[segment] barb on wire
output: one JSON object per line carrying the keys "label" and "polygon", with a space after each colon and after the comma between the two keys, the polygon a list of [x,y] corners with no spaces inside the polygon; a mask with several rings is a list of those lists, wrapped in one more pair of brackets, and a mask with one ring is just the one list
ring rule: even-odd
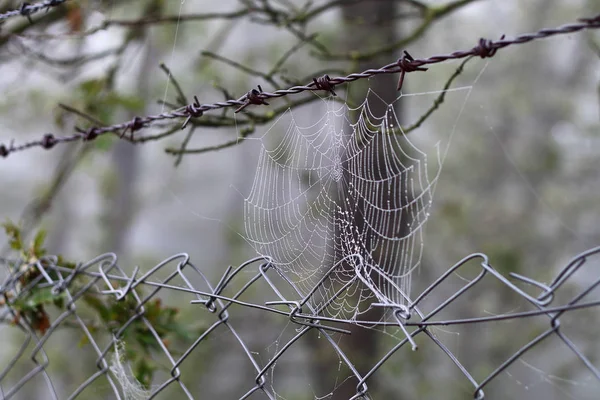
{"label": "barb on wire", "polygon": [[318,78],[313,78],[313,81],[315,88],[319,90],[323,90],[328,92],[333,96],[337,96],[337,95],[334,90],[335,85],[331,83],[331,78],[326,74]]}
{"label": "barb on wire", "polygon": [[258,89],[253,89],[246,94],[244,98],[244,104],[234,111],[237,113],[241,111],[250,105],[270,105],[265,100],[263,93],[262,87],[258,84]]}
{"label": "barb on wire", "polygon": [[402,88],[406,73],[410,72],[419,71],[427,71],[427,68],[421,67],[416,63],[414,58],[405,50],[403,56],[399,59],[397,63],[400,70],[400,75],[399,80],[397,86],[397,91],[400,91]]}
{"label": "barb on wire", "polygon": [[203,111],[200,110],[201,105],[197,97],[198,96],[194,96],[194,102],[191,104],[186,106],[186,110],[189,115],[188,117],[182,125],[180,129],[184,130],[192,118],[199,118],[203,115]]}
{"label": "barb on wire", "polygon": [[[540,30],[534,33],[519,35],[511,39],[506,39],[504,35],[498,41],[480,39],[476,46],[468,50],[456,51],[451,53],[415,59],[407,52],[397,61],[375,69],[369,69],[362,72],[327,79],[315,78],[309,83],[269,92],[253,89],[238,99],[232,99],[220,102],[201,104],[195,103],[164,113],[137,118],[131,121],[107,126],[98,126],[91,128],[94,134],[87,134],[81,131],[77,134],[62,136],[54,136],[55,144],[71,142],[81,140],[92,140],[101,135],[109,133],[131,131],[132,133],[159,121],[183,118],[187,121],[191,118],[197,118],[207,111],[233,107],[237,107],[236,112],[240,112],[250,105],[269,105],[265,100],[303,93],[307,91],[324,90],[331,92],[334,86],[382,74],[391,74],[400,73],[398,89],[401,89],[406,73],[414,71],[424,71],[426,66],[474,56],[485,58],[494,56],[499,50],[512,45],[517,45],[552,36],[572,33],[588,29],[600,29],[600,15],[594,17],[579,19],[578,23],[567,24],[554,28]],[[12,153],[35,147],[44,147],[44,139],[40,139],[18,145],[13,144],[0,144],[0,156],[5,157]]]}
{"label": "barb on wire", "polygon": [[12,17],[21,16],[26,17],[30,22],[34,22],[31,19],[31,15],[43,10],[48,11],[50,8],[58,6],[67,1],[68,0],[45,0],[37,3],[31,4],[27,2],[23,2],[18,9],[13,10],[0,14],[0,21],[8,19]]}

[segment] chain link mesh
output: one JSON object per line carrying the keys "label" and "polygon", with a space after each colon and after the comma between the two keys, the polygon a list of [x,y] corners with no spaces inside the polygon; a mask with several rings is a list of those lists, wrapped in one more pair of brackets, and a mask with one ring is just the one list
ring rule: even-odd
{"label": "chain link mesh", "polygon": [[[549,285],[511,272],[507,277],[494,269],[484,253],[471,254],[454,265],[406,304],[370,304],[385,309],[384,317],[376,320],[346,320],[323,316],[314,305],[313,293],[303,297],[293,283],[267,258],[253,258],[235,268],[228,267],[217,282],[211,282],[203,272],[193,264],[187,254],[174,255],[141,274],[137,266],[129,276],[119,264],[115,254],[108,253],[76,266],[63,262],[57,257],[45,257],[32,261],[3,259],[2,263],[9,272],[0,288],[2,303],[1,316],[5,329],[0,330],[3,343],[17,340],[19,349],[1,363],[0,388],[3,398],[10,399],[43,377],[47,398],[62,398],[51,374],[53,338],[65,334],[64,329],[76,330],[87,344],[67,349],[69,359],[79,360],[79,353],[93,351],[97,371],[66,396],[70,398],[87,398],[97,382],[107,383],[116,398],[154,398],[170,386],[179,387],[179,396],[203,398],[184,383],[180,367],[184,361],[202,353],[202,346],[215,346],[214,337],[231,333],[238,346],[219,350],[233,352],[248,360],[255,379],[247,383],[246,399],[258,391],[271,400],[277,398],[271,380],[274,366],[294,345],[316,331],[339,357],[356,384],[355,399],[369,398],[369,379],[406,344],[417,350],[416,339],[423,337],[421,346],[433,346],[449,358],[472,388],[475,399],[484,399],[484,387],[531,349],[552,337],[560,339],[570,350],[572,358],[581,363],[600,382],[600,373],[589,357],[561,330],[561,318],[575,310],[598,307],[600,301],[590,301],[590,295],[600,283],[600,277],[589,281],[574,294],[570,289],[568,299],[558,302],[558,295],[575,274],[600,253],[600,246],[579,254],[563,267]],[[490,324],[496,321],[535,317],[547,316],[546,328],[512,354],[506,354],[504,361],[485,377],[477,379],[435,334],[433,327],[468,324]],[[230,316],[233,308],[273,315],[287,320],[296,328],[294,336],[279,345],[276,352],[267,361],[257,356]],[[440,314],[447,315],[454,303],[489,278],[494,287],[505,286],[515,297],[525,300],[530,306],[529,310],[498,315],[440,320]],[[168,361],[168,372],[158,384],[154,383],[148,391],[137,386],[128,387],[127,371],[114,360],[122,357],[129,333],[136,330],[146,332],[147,347]],[[211,320],[183,351],[174,351],[165,337],[165,331],[153,314],[152,307],[173,293],[182,294],[188,300],[187,307],[203,321]],[[398,330],[403,336],[395,336],[395,344],[365,373],[359,373],[351,354],[341,349],[337,337],[348,334],[348,325],[362,326],[366,329]],[[98,333],[103,329],[85,318],[85,296],[122,305],[120,314],[107,326],[103,337]],[[459,288],[432,306],[425,301],[447,282],[460,274],[464,279]],[[61,312],[50,315],[39,305],[59,300]],[[478,273],[468,280],[460,270],[477,267]],[[332,267],[319,283],[323,284],[338,265]],[[39,300],[40,292],[49,297],[46,302]],[[569,319],[570,323],[582,324],[586,321]]]}

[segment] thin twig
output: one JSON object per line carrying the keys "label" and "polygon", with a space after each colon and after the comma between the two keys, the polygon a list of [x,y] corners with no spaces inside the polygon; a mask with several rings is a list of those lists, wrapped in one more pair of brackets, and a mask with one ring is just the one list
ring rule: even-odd
{"label": "thin twig", "polygon": [[463,61],[447,81],[438,97],[434,101],[430,108],[414,123],[408,127],[402,130],[405,135],[412,131],[420,127],[434,111],[438,109],[440,105],[444,102],[447,91],[450,87],[453,82],[463,71],[465,66],[472,58],[471,56]]}
{"label": "thin twig", "polygon": [[58,103],[58,106],[63,109],[69,112],[77,115],[91,122],[97,126],[101,126],[105,124],[103,122],[88,114],[71,106],[62,103]]}
{"label": "thin twig", "polygon": [[160,63],[160,67],[167,75],[167,77],[176,89],[178,95],[177,102],[180,102],[179,107],[188,103],[188,100],[177,80],[176,80],[171,71],[164,63]]}

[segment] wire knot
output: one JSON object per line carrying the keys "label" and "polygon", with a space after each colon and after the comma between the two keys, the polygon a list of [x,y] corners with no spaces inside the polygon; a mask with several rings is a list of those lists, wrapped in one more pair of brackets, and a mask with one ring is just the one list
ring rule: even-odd
{"label": "wire knot", "polygon": [[98,133],[97,128],[93,127],[92,127],[86,130],[82,129],[83,128],[76,127],[75,130],[83,134],[83,140],[86,141],[91,141],[97,138],[98,137]]}
{"label": "wire knot", "polygon": [[[486,58],[493,57],[496,53],[498,49],[493,41],[488,39],[480,38],[477,46],[473,48],[474,54],[482,58]],[[506,37],[503,34],[500,38],[501,41]]]}
{"label": "wire knot", "polygon": [[241,111],[250,105],[269,105],[262,96],[263,91],[260,85],[258,85],[258,89],[253,89],[246,94],[245,99],[245,103],[236,110],[235,109],[235,114]]}
{"label": "wire knot", "polygon": [[9,154],[10,153],[8,148],[3,144],[1,144],[0,147],[0,157],[6,158]]}
{"label": "wire knot", "polygon": [[405,50],[403,55],[397,62],[397,64],[401,70],[399,79],[397,87],[397,90],[400,91],[403,85],[405,74],[409,72],[420,71],[427,71],[428,68],[422,67],[423,63],[419,61],[417,61]]}
{"label": "wire knot", "polygon": [[53,134],[49,133],[48,133],[43,136],[41,146],[45,149],[51,149],[57,142],[57,141]]}
{"label": "wire knot", "polygon": [[20,14],[28,19],[30,23],[34,23],[33,22],[31,18],[31,10],[30,8],[31,4],[27,2],[23,2],[20,7],[19,12]]}
{"label": "wire knot", "polygon": [[134,140],[133,136],[135,132],[141,130],[145,125],[145,123],[143,119],[137,116],[134,119],[128,123],[126,128],[124,130],[121,135],[121,139],[127,132],[128,131],[130,131],[131,135],[130,136],[131,140]]}
{"label": "wire knot", "polygon": [[331,79],[330,78],[327,74],[317,78],[313,78],[314,85],[316,89],[326,91],[330,93],[334,96],[337,96],[334,90],[335,85],[331,83]]}
{"label": "wire knot", "polygon": [[182,130],[185,129],[189,122],[192,118],[198,118],[202,116],[204,112],[200,109],[201,105],[197,97],[198,96],[194,96],[194,102],[191,104],[186,106],[185,110],[188,115],[187,119],[186,119],[181,128]]}

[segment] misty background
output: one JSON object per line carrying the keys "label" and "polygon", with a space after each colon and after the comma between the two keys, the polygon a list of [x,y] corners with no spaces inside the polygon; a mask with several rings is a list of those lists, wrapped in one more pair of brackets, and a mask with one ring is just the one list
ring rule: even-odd
{"label": "misty background", "polygon": [[[451,87],[468,88],[449,93],[440,108],[411,136],[435,161],[437,144],[448,147],[425,234],[422,266],[413,278],[413,293],[419,293],[458,260],[476,251],[488,254],[492,266],[504,274],[515,272],[546,283],[576,254],[600,244],[600,37],[595,30],[555,37],[500,50],[492,59],[472,59]],[[279,89],[257,74],[247,73],[204,52],[220,55],[256,71],[269,71],[275,62],[300,40],[281,25],[265,23],[250,16],[137,26],[109,26],[90,35],[78,35],[111,19],[134,19],[143,15],[184,15],[230,12],[256,2],[227,0],[147,1],[66,1],[67,16],[11,36],[24,18],[0,30],[0,143],[23,143],[51,132],[58,136],[71,133],[82,121],[56,105],[62,103],[81,108],[111,124],[170,109],[156,101],[174,102],[176,91],[159,65],[165,63],[190,100],[196,94],[202,104],[237,97],[259,84],[267,91]],[[238,265],[256,254],[244,239],[243,205],[254,181],[258,156],[255,142],[246,141],[218,151],[183,155],[180,164],[164,148],[180,148],[187,130],[162,139],[135,144],[111,136],[100,142],[61,144],[47,152],[37,147],[0,159],[0,218],[47,230],[47,252],[82,262],[104,252],[116,252],[120,266],[130,273],[136,265],[144,272],[171,255],[184,251],[215,285],[228,265]],[[480,38],[496,39],[556,26],[600,13],[598,0],[484,0],[467,2],[425,26],[411,1],[380,0],[333,7],[310,21],[305,29],[336,54],[361,54],[412,35],[415,39],[397,49],[370,57],[323,57],[308,43],[290,56],[276,76],[286,87],[326,72],[332,77],[397,61],[405,48],[416,58],[472,48]],[[553,337],[543,342],[485,387],[486,399],[597,399],[600,383],[561,341]],[[417,353],[404,346],[368,381],[373,399],[472,398],[473,386],[432,343],[420,338]],[[356,382],[315,334],[313,339],[298,342],[278,363],[269,381],[284,399],[342,399],[355,392]],[[483,378],[548,325],[547,316],[529,319],[433,329],[477,380]],[[182,378],[197,398],[238,399],[252,386],[256,375],[230,334],[213,336],[182,365]],[[58,393],[65,398],[96,370],[95,357],[82,345],[68,351],[77,333],[57,334],[46,350],[51,361],[48,370]],[[401,98],[395,103],[402,122],[411,125],[430,106],[460,63],[450,62],[406,75]],[[242,309],[232,310],[232,317],[252,350],[266,363],[295,331],[289,320]],[[492,280],[486,281],[440,315],[440,320],[526,311],[526,302]],[[570,312],[562,321],[562,329],[597,366],[599,315],[594,308]],[[372,365],[398,341],[396,336],[360,328],[351,338],[339,338],[353,353],[360,369]],[[385,75],[334,88],[349,105],[362,101],[367,87],[389,102],[397,98],[397,75]],[[189,149],[218,145],[240,136],[242,127],[197,127],[187,143]],[[165,301],[178,306],[184,319],[207,325],[212,316],[185,296],[165,294]],[[599,259],[592,259],[570,280],[563,294],[567,299],[598,276]],[[306,127],[326,110],[321,100],[291,108],[297,122]],[[22,335],[15,326],[2,326],[0,360],[12,357]],[[432,308],[478,272],[476,265],[434,294],[429,303]],[[119,100],[95,100],[94,82],[109,77]],[[14,398],[45,398],[42,377],[33,380]],[[251,137],[284,134],[285,126],[271,122],[257,125]],[[98,383],[80,398],[113,398],[107,383]],[[92,61],[73,62],[77,57],[118,49],[128,36],[133,36],[119,52]],[[257,288],[250,294],[259,304],[273,299]],[[24,362],[7,382],[14,382],[32,366]],[[157,398],[183,395],[174,384]],[[301,7],[293,1],[272,1],[277,7]],[[16,1],[2,1],[1,10],[19,7]],[[286,99],[272,99],[270,109],[286,104]],[[432,8],[448,1],[423,1]],[[597,289],[586,300],[599,300]]]}

